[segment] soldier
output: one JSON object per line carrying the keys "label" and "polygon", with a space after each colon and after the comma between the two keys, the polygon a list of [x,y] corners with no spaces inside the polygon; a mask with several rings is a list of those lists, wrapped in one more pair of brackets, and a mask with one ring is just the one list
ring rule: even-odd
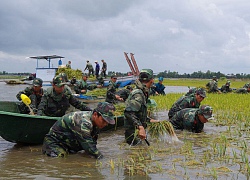
{"label": "soldier", "polygon": [[71,85],[75,85],[77,82],[76,77],[74,75],[70,82]]}
{"label": "soldier", "polygon": [[106,78],[107,74],[106,76],[107,66],[107,64],[103,59],[101,60],[103,64],[102,67],[101,71],[103,72],[101,72],[104,78]]}
{"label": "soldier", "polygon": [[71,61],[68,61],[68,64],[66,64],[66,68],[71,69]]}
{"label": "soldier", "polygon": [[240,88],[235,91],[235,93],[242,94],[246,94],[250,92],[250,85],[247,86],[249,87],[244,88]]}
{"label": "soldier", "polygon": [[[22,91],[19,92],[16,96],[19,101],[21,101],[21,94],[25,94],[27,96],[31,99],[31,103],[30,106],[34,113],[38,112],[37,111],[38,106],[41,101],[42,96],[44,93],[44,91],[42,87],[43,81],[43,80],[39,78],[35,78],[33,81],[33,86],[31,87],[27,87]],[[21,113],[26,114],[30,113],[30,111],[28,107],[22,102],[19,106],[19,109]]]}
{"label": "soldier", "polygon": [[48,88],[47,90],[42,97],[41,102],[38,107],[38,110],[37,115],[43,115],[56,117],[60,117],[64,115],[69,107],[71,105],[80,110],[85,111],[91,111],[91,109],[84,104],[84,103],[77,100],[72,93],[68,88],[65,88],[65,83],[62,78],[61,76],[55,76],[57,77],[53,78],[52,87]]}
{"label": "soldier", "polygon": [[204,123],[208,122],[208,118],[209,120],[212,116],[212,111],[213,111],[212,107],[211,107],[207,105],[202,105],[199,109],[195,108],[186,108],[179,111],[172,117],[170,121],[175,129],[179,129],[181,130],[185,129],[196,133],[200,133],[203,129],[204,127]]}
{"label": "soldier", "polygon": [[188,96],[183,96],[180,98],[173,104],[168,113],[169,119],[171,119],[174,115],[174,114],[182,109],[189,108],[199,108],[201,101],[206,97],[206,93],[205,89],[201,88],[199,88],[196,92],[195,94]]}
{"label": "soldier", "polygon": [[218,88],[218,82],[217,84],[218,81],[216,76],[213,76],[213,79],[209,82],[206,84],[206,86],[208,89],[208,93],[220,93],[219,89]]}
{"label": "soldier", "polygon": [[231,82],[229,81],[227,81],[226,84],[221,87],[220,91],[223,93],[225,93],[232,92],[232,88],[230,88]]}
{"label": "soldier", "polygon": [[[147,102],[149,95],[149,90],[152,84],[154,83],[153,72],[151,69],[142,69],[139,75],[139,80],[138,78],[135,82],[136,88],[131,92],[126,102],[125,103],[125,108],[124,112],[125,118],[124,124],[125,128],[125,139],[127,143],[134,146],[138,144],[142,141],[139,139],[146,139],[146,134],[145,130],[147,121],[148,122],[160,122],[157,120],[152,119],[148,117],[147,116]],[[138,129],[138,136],[135,137],[135,130]]]}
{"label": "soldier", "polygon": [[119,95],[124,101],[126,101],[130,93],[133,89],[131,86],[127,86],[127,87],[120,90],[115,94]]}
{"label": "soldier", "polygon": [[99,129],[101,129],[109,124],[115,124],[114,116],[112,111],[115,111],[115,107],[113,105],[106,102],[99,102],[96,108],[92,111],[85,112],[83,111],[73,112],[66,115],[62,117],[62,119],[57,121],[51,128],[49,132],[45,137],[42,149],[43,154],[53,157],[64,157],[71,153],[76,153],[79,151],[84,150],[92,156],[100,160],[103,156],[96,146],[99,133]]}
{"label": "soldier", "polygon": [[155,86],[155,90],[158,94],[165,95],[165,90],[164,92],[165,86],[161,83],[163,83],[163,77],[159,77],[159,82],[155,84],[156,88]]}
{"label": "soldier", "polygon": [[77,94],[86,94],[87,92],[87,90],[92,90],[98,87],[101,87],[101,85],[92,84],[90,85],[87,84],[88,75],[87,74],[83,74],[82,76],[82,80],[78,81],[76,85],[74,86],[74,90],[76,93]]}
{"label": "soldier", "polygon": [[92,64],[88,61],[90,60],[85,61],[87,62],[86,66],[84,70],[84,71],[88,69],[89,73],[88,71],[88,76],[93,75],[94,77],[94,70]]}
{"label": "soldier", "polygon": [[116,75],[112,75],[107,88],[106,99],[105,101],[111,103],[115,104],[116,102],[116,100],[123,101],[124,101],[123,98],[122,98],[118,95],[116,94],[116,90],[119,86],[120,83],[116,83],[117,79],[117,76]]}

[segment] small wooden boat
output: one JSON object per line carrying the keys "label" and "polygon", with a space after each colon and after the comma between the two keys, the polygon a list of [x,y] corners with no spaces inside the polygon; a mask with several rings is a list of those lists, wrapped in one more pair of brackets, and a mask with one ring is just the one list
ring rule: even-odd
{"label": "small wooden boat", "polygon": [[[30,144],[42,144],[43,142],[44,137],[49,131],[52,126],[57,120],[61,119],[61,117],[36,116],[34,115],[25,114],[21,114],[19,113],[18,104],[21,102],[18,102],[0,101],[0,136],[7,141],[15,143]],[[124,118],[123,116],[119,116],[115,118],[116,120],[116,124],[114,125],[109,125],[102,130],[110,130],[114,129],[119,126],[123,126],[124,122]]]}

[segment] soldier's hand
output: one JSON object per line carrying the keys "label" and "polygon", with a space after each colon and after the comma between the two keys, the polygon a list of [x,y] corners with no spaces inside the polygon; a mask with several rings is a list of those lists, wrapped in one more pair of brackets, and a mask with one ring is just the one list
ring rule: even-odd
{"label": "soldier's hand", "polygon": [[138,129],[139,127],[139,131],[138,135],[140,138],[141,139],[145,139],[146,137],[146,132],[143,126],[139,126]]}

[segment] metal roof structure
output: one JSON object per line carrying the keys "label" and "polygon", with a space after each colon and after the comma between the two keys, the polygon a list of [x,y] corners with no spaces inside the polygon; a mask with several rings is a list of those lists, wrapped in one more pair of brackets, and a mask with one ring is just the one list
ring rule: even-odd
{"label": "metal roof structure", "polygon": [[56,55],[50,55],[48,56],[36,56],[30,57],[28,58],[39,59],[46,59],[46,60],[59,58],[62,59],[60,58],[64,58],[64,57]]}
{"label": "metal roof structure", "polygon": [[51,59],[60,59],[61,61],[61,58],[65,58],[64,57],[56,55],[50,55],[46,56],[33,56],[28,58],[36,59],[37,61],[37,69],[38,67],[38,60],[44,60],[44,59],[48,61],[49,61],[49,69],[50,67],[50,63]]}

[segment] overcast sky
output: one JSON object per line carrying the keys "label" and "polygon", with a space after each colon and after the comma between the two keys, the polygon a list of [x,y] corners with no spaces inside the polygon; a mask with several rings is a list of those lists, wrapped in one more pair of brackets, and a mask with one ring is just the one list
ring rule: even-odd
{"label": "overcast sky", "polygon": [[[155,73],[167,70],[180,72],[180,74],[198,71],[206,72],[208,70],[215,72],[230,73],[245,73],[250,74],[250,0],[123,0],[0,0],[0,71],[15,72],[35,72],[36,60],[26,57],[44,55],[64,55],[63,64],[71,60],[73,69],[77,68],[83,70],[86,64],[86,60],[90,60],[94,66],[94,61],[106,60],[108,67],[108,71],[125,72],[130,71],[129,67],[124,56],[124,52],[133,53],[139,68],[151,68]],[[54,67],[58,65],[58,61],[51,61]],[[46,67],[45,63],[41,65]]]}

